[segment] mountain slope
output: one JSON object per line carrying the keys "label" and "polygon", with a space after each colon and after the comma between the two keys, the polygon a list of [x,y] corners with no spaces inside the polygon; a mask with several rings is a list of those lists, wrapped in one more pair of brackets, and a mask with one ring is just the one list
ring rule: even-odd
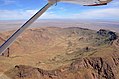
{"label": "mountain slope", "polygon": [[[0,73],[7,75],[9,78],[16,79],[31,79],[40,79],[38,78],[49,79],[51,78],[56,79],[80,79],[78,78],[85,79],[118,79],[119,77],[118,68],[119,70],[119,43],[118,34],[114,32],[107,30],[101,29],[98,31],[88,29],[84,28],[74,27],[63,28],[53,27],[44,27],[46,28],[41,28],[29,29],[24,32],[10,48],[10,52],[9,57],[4,57],[8,55],[7,50],[3,57],[2,55],[0,58],[0,64],[1,68],[0,69]],[[8,32],[0,33],[0,43],[2,44],[9,35],[13,33],[12,32],[12,31]],[[55,73],[56,71],[58,76],[54,77]]]}

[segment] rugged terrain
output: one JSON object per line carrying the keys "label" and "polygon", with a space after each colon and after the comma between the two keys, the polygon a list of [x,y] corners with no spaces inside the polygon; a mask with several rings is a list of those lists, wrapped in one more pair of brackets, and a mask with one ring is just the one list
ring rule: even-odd
{"label": "rugged terrain", "polygon": [[[0,56],[0,79],[119,79],[119,42],[118,33],[113,32],[113,31],[101,29],[98,31],[88,29],[84,28],[74,27],[61,28],[57,27],[46,27],[44,28],[39,28],[29,29],[25,31],[9,49],[9,56],[8,54],[8,50],[6,50],[5,54],[2,56]],[[1,44],[14,32],[12,31],[7,31],[9,32],[4,32],[0,33],[0,42]]]}

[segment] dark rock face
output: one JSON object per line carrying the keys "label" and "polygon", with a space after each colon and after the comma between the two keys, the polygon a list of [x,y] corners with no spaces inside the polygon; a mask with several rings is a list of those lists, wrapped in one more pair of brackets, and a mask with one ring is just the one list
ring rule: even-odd
{"label": "dark rock face", "polygon": [[[103,79],[101,78],[106,79],[116,79],[115,76],[114,71],[113,73],[113,69],[109,63],[107,63],[107,62],[104,58],[98,57],[92,57],[88,58],[78,59],[68,66],[65,66],[58,69],[52,70],[45,70],[38,68],[31,67],[29,66],[19,65],[15,66],[15,68],[11,71],[6,72],[7,76],[8,76],[11,75],[9,76],[13,75],[12,78],[13,79]],[[119,61],[116,59],[113,59],[114,63],[115,61],[116,60],[117,60],[116,62],[119,62]],[[88,70],[88,74],[87,72]]]}
{"label": "dark rock face", "polygon": [[116,33],[108,30],[103,29],[99,29],[101,30],[97,31],[97,35],[93,38],[95,40],[95,44],[99,46],[101,45],[105,45],[106,44],[111,45],[118,37]]}
{"label": "dark rock face", "polygon": [[108,37],[108,40],[111,41],[117,39],[117,35],[115,34],[116,33],[108,30],[100,29],[101,30],[97,31],[97,35],[98,34],[102,36]]}

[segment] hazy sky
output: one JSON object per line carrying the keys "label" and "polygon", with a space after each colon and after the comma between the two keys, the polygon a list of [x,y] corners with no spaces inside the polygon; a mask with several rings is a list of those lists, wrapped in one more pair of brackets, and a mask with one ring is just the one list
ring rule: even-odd
{"label": "hazy sky", "polygon": [[[103,6],[92,7],[88,6],[87,8],[87,6],[83,6],[75,4],[65,3],[58,3],[56,7],[55,5],[51,7],[48,11],[44,13],[40,19],[88,19],[92,20],[93,18],[93,20],[97,19],[104,20],[112,20],[119,21],[119,0],[113,0],[112,2],[107,5]],[[0,20],[18,20],[27,19],[29,18],[40,9],[47,3],[47,0],[0,0]]]}

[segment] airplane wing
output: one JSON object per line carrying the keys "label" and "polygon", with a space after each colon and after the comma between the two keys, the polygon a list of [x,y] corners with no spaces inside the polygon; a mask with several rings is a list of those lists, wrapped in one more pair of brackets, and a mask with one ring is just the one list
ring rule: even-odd
{"label": "airplane wing", "polygon": [[55,2],[53,3],[58,2],[63,2],[70,3],[74,3],[86,6],[94,6],[105,5],[113,0],[47,0],[50,2]]}

